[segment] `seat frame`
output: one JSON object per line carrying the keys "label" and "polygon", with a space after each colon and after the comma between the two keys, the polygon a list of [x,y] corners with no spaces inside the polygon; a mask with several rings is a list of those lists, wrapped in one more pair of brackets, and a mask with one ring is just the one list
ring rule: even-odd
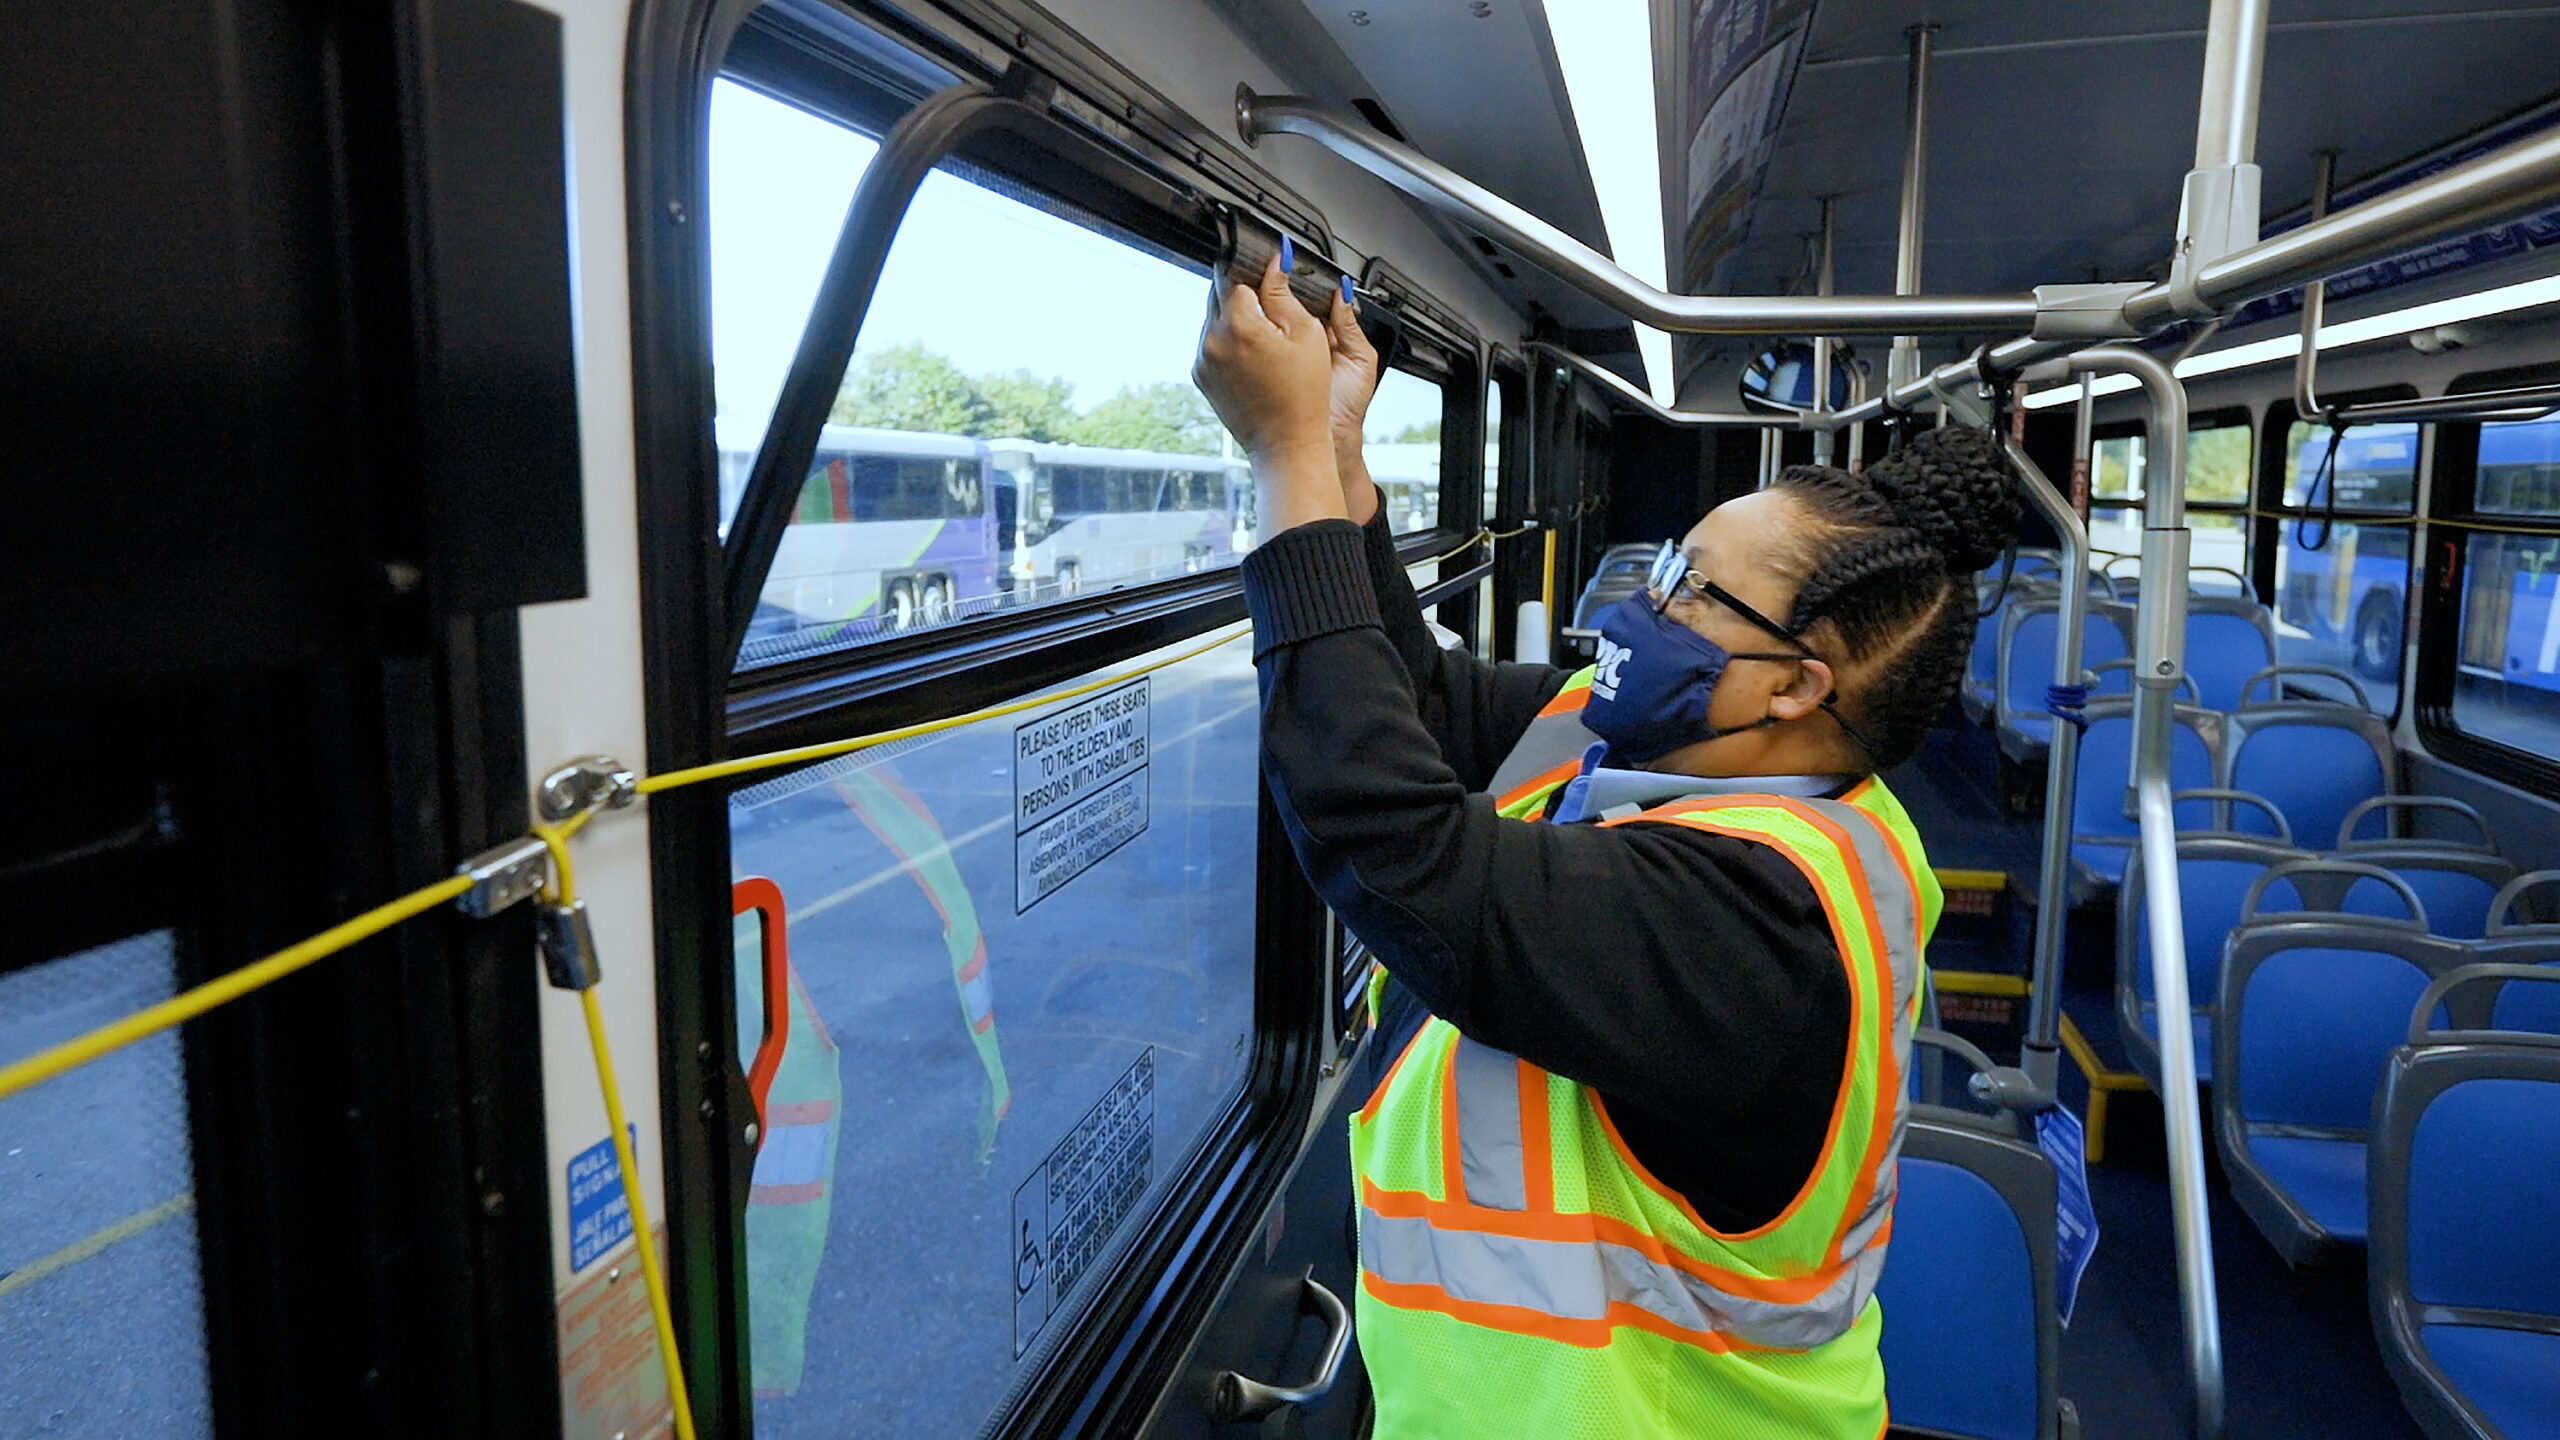
{"label": "seat frame", "polygon": [[[2142,1032],[2140,1021],[2141,995],[2137,973],[2148,964],[2137,945],[2141,925],[2146,918],[2143,889],[2147,885],[2138,848],[2117,897],[2114,1007],[2119,1036],[2129,1062],[2156,1094],[2161,1084],[2157,1039]],[[2268,868],[2317,858],[2310,853],[2277,842],[2276,838],[2221,831],[2181,831],[2176,840],[2178,857],[2261,861]],[[2218,1011],[2218,989],[2190,985],[2190,1003],[2198,1013],[2210,1015]],[[2197,957],[2189,955],[2191,971]]]}
{"label": "seat frame", "polygon": [[[2214,1029],[2215,1066],[2212,1103],[2215,1138],[2233,1199],[2288,1264],[2300,1268],[2333,1268],[2351,1262],[2363,1246],[2330,1231],[2264,1169],[2249,1146],[2261,1136],[2351,1140],[2370,1144],[2370,1128],[2336,1128],[2246,1119],[2247,1075],[2239,1049],[2250,981],[2266,963],[2291,952],[2308,949],[2358,950],[2391,955],[2418,970],[2430,984],[2470,959],[2461,943],[2428,934],[2422,912],[2414,921],[2314,912],[2282,912],[2235,927],[2225,949]],[[2271,870],[2259,884],[2290,877],[2288,867]]]}
{"label": "seat frame", "polygon": [[2395,1050],[2378,1086],[2368,1156],[2368,1297],[2377,1346],[2411,1416],[2431,1440],[2501,1440],[2501,1430],[2473,1406],[2427,1352],[2420,1332],[2427,1323],[2479,1324],[2560,1334],[2560,1317],[2422,1304],[2413,1295],[2409,1280],[2409,1174],[2417,1129],[2431,1103],[2457,1084],[2480,1079],[2518,1079],[2560,1085],[2560,1036],[2525,1035],[2514,1032],[2431,1028],[2431,1014],[2440,998],[2455,1015],[2485,1007],[2464,1004],[2459,987],[2486,978],[2549,982],[2560,973],[2533,973],[2533,966],[2460,966],[2437,979],[2414,1009],[2408,1043]]}
{"label": "seat frame", "polygon": [[[1946,1164],[1976,1175],[2008,1202],[2026,1242],[2034,1289],[2033,1304],[2037,1322],[2038,1440],[2078,1440],[2077,1412],[2060,1394],[2057,1212],[2059,1183],[2051,1162],[2033,1140],[2021,1137],[2020,1117],[2007,1113],[1985,1113],[1915,1101],[1910,1107],[1901,1156]],[[1927,1046],[1961,1056],[1980,1071],[1991,1065],[1978,1049],[1954,1036],[1924,1029],[1914,1033],[1914,1054]],[[1971,1440],[1962,1434],[1912,1424],[1896,1416],[1889,1433],[1939,1440]]]}

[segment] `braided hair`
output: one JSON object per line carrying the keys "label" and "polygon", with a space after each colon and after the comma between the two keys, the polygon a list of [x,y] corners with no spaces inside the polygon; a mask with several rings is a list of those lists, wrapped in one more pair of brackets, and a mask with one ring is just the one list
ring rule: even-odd
{"label": "braided hair", "polygon": [[1962,681],[1976,621],[1968,577],[1996,559],[2011,541],[2021,512],[1997,441],[1983,430],[1952,426],[1926,432],[1858,474],[1820,466],[1790,466],[1777,479],[1817,520],[1787,625],[1801,635],[1827,621],[1846,664],[1870,673],[1839,701],[1874,749],[1869,759],[1879,772],[1897,766],[1913,754]]}

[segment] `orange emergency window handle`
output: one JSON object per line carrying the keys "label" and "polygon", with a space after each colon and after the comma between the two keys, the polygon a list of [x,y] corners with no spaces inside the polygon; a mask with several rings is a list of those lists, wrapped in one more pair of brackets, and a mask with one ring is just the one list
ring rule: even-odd
{"label": "orange emergency window handle", "polygon": [[779,886],[767,877],[751,876],[733,882],[733,917],[753,911],[758,916],[761,960],[762,1033],[746,1077],[757,1115],[757,1148],[771,1127],[766,1123],[767,1095],[782,1060],[789,1032],[787,925],[785,902]]}

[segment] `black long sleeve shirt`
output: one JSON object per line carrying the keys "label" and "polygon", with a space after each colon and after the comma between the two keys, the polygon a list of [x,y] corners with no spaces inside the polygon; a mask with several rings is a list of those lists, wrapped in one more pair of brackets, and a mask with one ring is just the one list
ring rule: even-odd
{"label": "black long sleeve shirt", "polygon": [[1851,997],[1835,940],[1812,884],[1773,848],[1671,824],[1557,825],[1500,818],[1483,787],[1567,672],[1540,666],[1487,663],[1433,642],[1382,516],[1363,529],[1345,521],[1314,522],[1277,535],[1244,560],[1244,590],[1255,623],[1265,773],[1297,856],[1322,898],[1428,1008],[1470,1036],[1595,1089],[1637,1159],[1719,1231],[1746,1231],[1777,1217],[1809,1177],[1823,1149],[1846,1055]]}

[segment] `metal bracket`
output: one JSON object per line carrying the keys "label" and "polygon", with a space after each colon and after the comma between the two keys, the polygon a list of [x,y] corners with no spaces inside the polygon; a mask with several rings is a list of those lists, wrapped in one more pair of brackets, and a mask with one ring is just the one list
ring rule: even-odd
{"label": "metal bracket", "polygon": [[585,901],[545,901],[537,907],[537,938],[549,981],[554,987],[570,990],[592,989],[600,980],[600,968]]}
{"label": "metal bracket", "polygon": [[540,839],[523,837],[475,855],[457,867],[455,873],[472,879],[472,888],[456,899],[457,908],[478,919],[492,916],[539,892],[545,869],[548,849]]}
{"label": "metal bracket", "polygon": [[1977,1072],[1968,1077],[1968,1092],[1976,1099],[2019,1114],[2033,1114],[2052,1108],[2058,1101],[2050,1084],[2040,1084],[2021,1068],[2002,1066],[1987,1072]]}
{"label": "metal bracket", "polygon": [[578,758],[544,776],[537,789],[537,811],[546,822],[558,824],[594,809],[623,809],[634,803],[638,794],[638,776],[614,757],[597,755]]}
{"label": "metal bracket", "polygon": [[2175,313],[2194,320],[2217,316],[2219,307],[2201,296],[2197,282],[2204,267],[2256,244],[2259,238],[2261,171],[2256,164],[2239,164],[2189,171],[2184,182],[2178,224],[2178,243],[2168,284],[2169,300]]}
{"label": "metal bracket", "polygon": [[2031,337],[2038,341],[2064,341],[2136,338],[2145,332],[2125,318],[2124,303],[2148,287],[2143,281],[2081,284],[2049,284],[2032,287],[2037,309]]}

